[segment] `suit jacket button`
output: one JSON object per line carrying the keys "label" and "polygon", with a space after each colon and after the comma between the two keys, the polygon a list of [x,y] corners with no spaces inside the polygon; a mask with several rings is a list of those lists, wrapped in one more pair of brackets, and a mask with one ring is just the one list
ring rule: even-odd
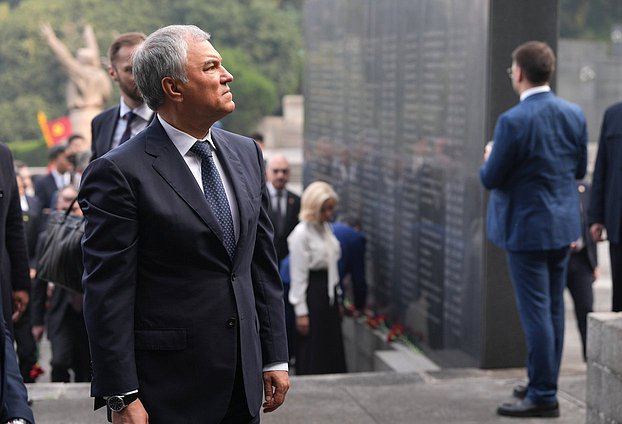
{"label": "suit jacket button", "polygon": [[234,318],[230,318],[227,322],[227,327],[232,328],[234,327],[236,323],[236,319]]}
{"label": "suit jacket button", "polygon": [[231,276],[231,280],[233,283],[236,279],[236,274],[232,274]]}

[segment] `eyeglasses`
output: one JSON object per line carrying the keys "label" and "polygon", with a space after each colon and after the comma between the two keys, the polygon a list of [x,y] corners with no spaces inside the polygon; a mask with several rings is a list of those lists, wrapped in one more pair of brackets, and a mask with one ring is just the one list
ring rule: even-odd
{"label": "eyeglasses", "polygon": [[506,72],[509,78],[511,79],[513,74],[513,72],[512,67],[508,67],[506,70]]}
{"label": "eyeglasses", "polygon": [[280,173],[287,174],[289,173],[289,169],[272,169],[271,172],[275,174]]}

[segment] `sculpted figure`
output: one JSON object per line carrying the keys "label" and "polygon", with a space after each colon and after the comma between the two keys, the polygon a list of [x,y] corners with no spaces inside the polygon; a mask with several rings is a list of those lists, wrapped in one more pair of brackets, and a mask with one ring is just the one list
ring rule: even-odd
{"label": "sculpted figure", "polygon": [[85,26],[83,35],[86,46],[78,49],[75,58],[69,50],[57,37],[49,23],[43,23],[40,28],[42,35],[63,67],[69,78],[67,89],[67,105],[72,126],[72,132],[84,136],[90,145],[91,131],[91,120],[102,111],[103,107],[111,95],[111,82],[105,70],[101,67],[99,50],[93,29],[89,24]]}

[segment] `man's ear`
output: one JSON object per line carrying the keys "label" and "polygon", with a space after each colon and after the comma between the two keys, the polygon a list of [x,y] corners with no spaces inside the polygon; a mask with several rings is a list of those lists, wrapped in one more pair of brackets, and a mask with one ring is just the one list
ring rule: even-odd
{"label": "man's ear", "polygon": [[118,81],[117,74],[113,66],[108,66],[108,73],[113,80],[113,81],[117,82]]}
{"label": "man's ear", "polygon": [[171,77],[164,77],[161,82],[163,91],[166,97],[170,98],[174,102],[181,102],[183,99],[183,94],[177,81]]}

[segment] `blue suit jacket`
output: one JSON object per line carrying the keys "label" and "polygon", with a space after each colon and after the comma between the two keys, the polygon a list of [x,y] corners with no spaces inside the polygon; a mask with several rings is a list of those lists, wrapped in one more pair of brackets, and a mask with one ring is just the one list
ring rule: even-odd
{"label": "blue suit jacket", "polygon": [[607,230],[607,236],[610,242],[618,244],[622,242],[621,228],[622,206],[622,103],[618,103],[607,109],[603,118],[596,161],[593,176],[588,219],[589,224],[597,223],[604,224]]}
{"label": "blue suit jacket", "polygon": [[232,185],[239,210],[240,232],[233,262],[225,249],[219,223],[187,165],[156,118],[151,125],[135,137],[91,163],[83,176],[78,200],[87,220],[83,240],[85,301],[84,312],[91,349],[93,372],[91,395],[98,397],[139,389],[140,398],[154,423],[184,422],[219,423],[227,410],[233,388],[239,351],[248,406],[252,414],[259,411],[263,393],[262,367],[269,364],[288,361],[282,287],[278,271],[271,224],[267,212],[269,198],[265,185],[262,153],[252,139],[213,128],[212,135],[218,157]]}
{"label": "blue suit jacket", "polygon": [[585,118],[580,108],[548,92],[531,95],[499,117],[494,134],[494,146],[488,161],[480,167],[480,178],[485,187],[492,190],[488,204],[487,227],[489,239],[495,244],[509,251],[525,251],[558,249],[567,246],[581,235],[580,215],[575,212],[579,209],[579,197],[574,180],[584,178],[587,161],[587,136]]}
{"label": "blue suit jacket", "polygon": [[[8,148],[0,143],[0,270],[0,284],[4,287],[8,287],[8,293],[9,299],[3,299],[6,294],[6,290],[0,297],[0,422],[4,422],[11,418],[24,418],[34,423],[33,414],[27,404],[27,393],[18,366],[12,337],[3,318],[4,312],[3,301],[10,306],[12,302],[11,289],[28,290],[30,284],[28,274],[28,259],[19,197],[13,165],[13,160]],[[11,309],[6,312],[9,317]]]}

